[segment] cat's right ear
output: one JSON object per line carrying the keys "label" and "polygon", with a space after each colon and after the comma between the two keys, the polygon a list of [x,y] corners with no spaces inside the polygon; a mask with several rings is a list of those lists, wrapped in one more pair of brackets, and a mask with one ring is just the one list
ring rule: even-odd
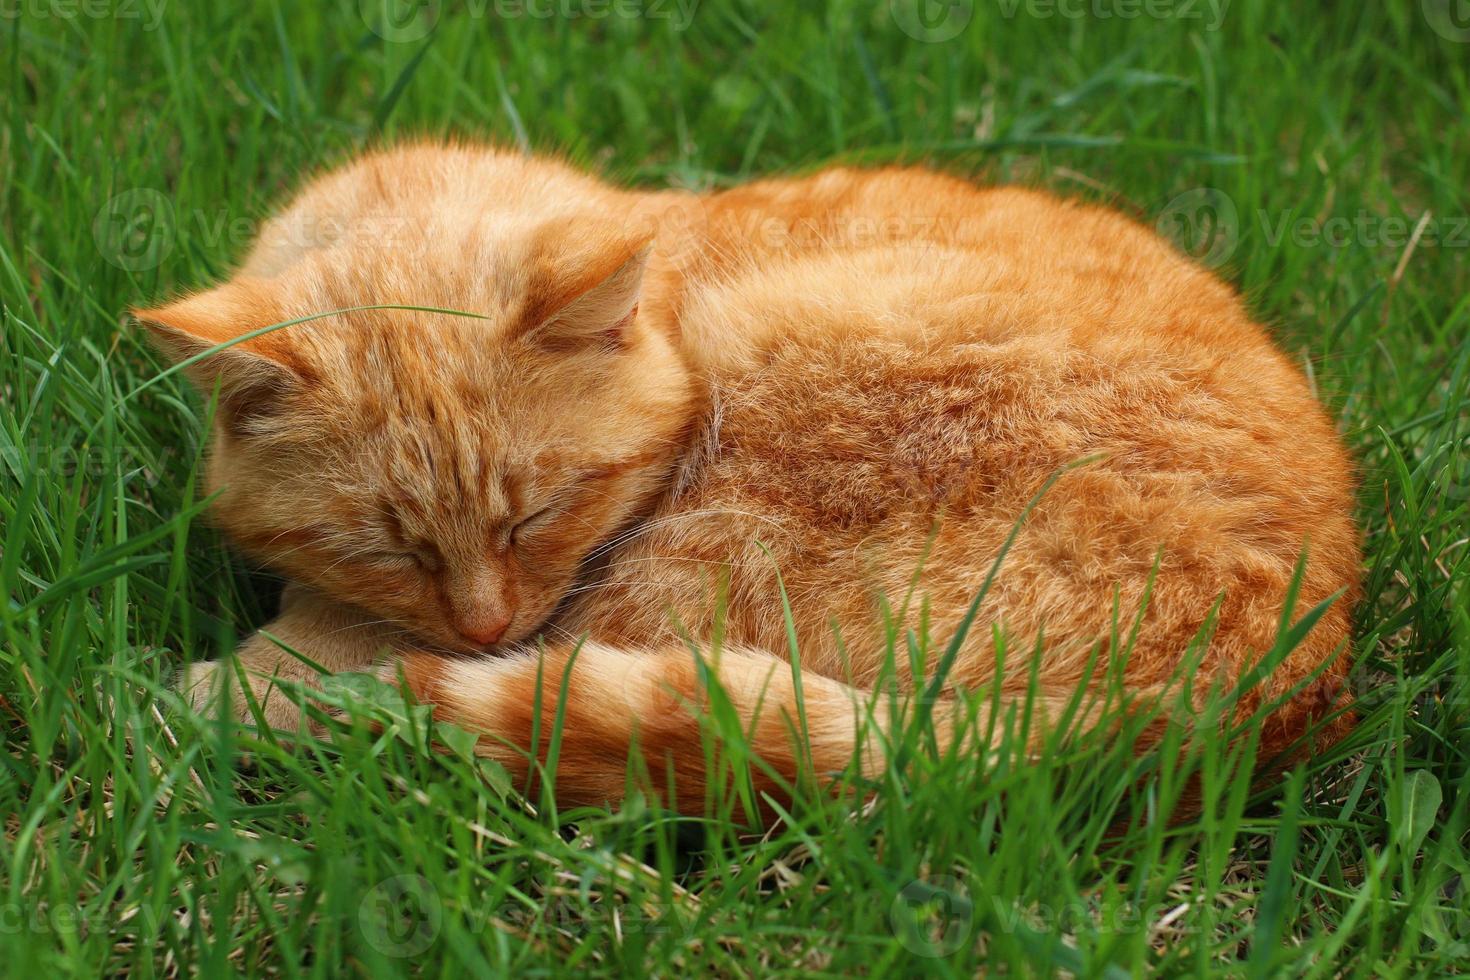
{"label": "cat's right ear", "polygon": [[638,309],[644,274],[653,246],[648,236],[628,237],[620,230],[585,225],[571,233],[558,225],[546,231],[537,242],[522,325],[523,335],[549,349],[564,350],[595,348],[614,350],[621,348]]}
{"label": "cat's right ear", "polygon": [[186,364],[182,371],[206,400],[219,390],[219,418],[236,435],[249,430],[254,422],[276,413],[286,398],[300,387],[303,379],[280,330],[218,350],[213,349],[250,331],[276,322],[276,312],[270,303],[263,302],[258,290],[234,281],[208,291],[193,294],[159,308],[131,310],[131,315],[146,328],[153,346],[172,364]]}

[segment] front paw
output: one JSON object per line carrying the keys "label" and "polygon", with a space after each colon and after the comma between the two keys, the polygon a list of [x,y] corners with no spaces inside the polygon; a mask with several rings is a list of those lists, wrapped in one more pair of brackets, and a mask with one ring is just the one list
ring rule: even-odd
{"label": "front paw", "polygon": [[267,726],[275,730],[294,731],[300,729],[303,718],[302,711],[276,677],[258,675],[246,665],[244,672],[249,694],[241,687],[240,676],[232,660],[193,663],[185,666],[179,673],[176,688],[199,714],[214,718],[223,717],[246,724],[255,724],[256,716],[251,704],[252,698]]}
{"label": "front paw", "polygon": [[173,686],[184,698],[195,712],[201,714],[209,714],[221,692],[223,677],[220,671],[221,661],[187,663],[179,670]]}

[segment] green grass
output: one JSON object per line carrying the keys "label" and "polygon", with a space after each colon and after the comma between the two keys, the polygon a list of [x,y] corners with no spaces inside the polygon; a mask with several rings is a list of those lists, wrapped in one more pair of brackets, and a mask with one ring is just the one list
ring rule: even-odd
{"label": "green grass", "polygon": [[[1064,15],[1041,3],[976,0],[969,28],[951,40],[913,40],[884,3],[774,4],[705,0],[689,17],[499,17],[519,4],[449,3],[427,38],[389,42],[368,30],[357,5],[165,3],[156,22],[145,4],[16,2],[0,18],[0,305],[0,574],[7,598],[0,606],[0,819],[0,964],[13,976],[116,973],[431,974],[875,972],[971,975],[984,965],[1028,973],[1440,974],[1470,967],[1470,461],[1470,199],[1470,49],[1443,2],[1349,5],[1235,0],[1218,22],[1203,3],[1171,17]],[[683,824],[639,805],[554,816],[521,803],[494,769],[425,749],[422,719],[404,719],[379,736],[359,721],[300,747],[187,716],[166,688],[180,662],[219,654],[271,613],[275,583],[243,566],[200,517],[200,407],[175,376],[132,396],[161,367],[119,316],[126,307],[226,274],[259,219],[309,171],[385,137],[452,131],[559,149],[630,182],[706,188],[828,161],[912,159],[1106,202],[1180,234],[1232,278],[1314,380],[1360,460],[1367,566],[1354,677],[1364,721],[1347,744],[1290,772],[1278,788],[1247,799],[1237,752],[1216,743],[1194,757],[1205,807],[1176,825],[1133,819],[1167,811],[1184,770],[1085,739],[1054,746],[1036,763],[937,757],[919,741],[866,808],[812,802],[764,838],[743,837],[731,823]],[[1102,13],[1145,9],[1105,1]]]}

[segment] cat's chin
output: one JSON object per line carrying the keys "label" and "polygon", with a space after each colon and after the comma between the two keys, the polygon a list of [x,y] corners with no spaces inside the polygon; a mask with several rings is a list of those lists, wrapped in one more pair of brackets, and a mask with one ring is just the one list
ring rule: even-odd
{"label": "cat's chin", "polygon": [[493,644],[477,644],[455,634],[448,634],[435,630],[426,630],[421,626],[413,627],[415,633],[424,642],[424,651],[452,655],[472,657],[479,656],[489,656],[515,649],[529,642],[534,642],[540,631],[540,623],[528,629],[512,629]]}
{"label": "cat's chin", "polygon": [[508,641],[503,639],[494,644],[477,644],[458,637],[452,638],[437,634],[423,633],[426,651],[459,656],[481,656],[491,654],[507,645]]}

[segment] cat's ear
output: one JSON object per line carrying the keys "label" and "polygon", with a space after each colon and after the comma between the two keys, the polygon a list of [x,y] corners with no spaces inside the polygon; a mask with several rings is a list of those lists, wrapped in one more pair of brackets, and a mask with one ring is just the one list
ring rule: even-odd
{"label": "cat's ear", "polygon": [[550,274],[560,276],[559,288],[542,297],[541,308],[528,318],[532,322],[526,335],[536,343],[551,349],[572,349],[593,346],[615,349],[621,346],[637,314],[645,270],[652,250],[652,243],[644,238],[625,242],[577,270],[564,266]]}
{"label": "cat's ear", "polygon": [[133,317],[147,328],[152,345],[173,365],[188,362],[182,372],[207,400],[216,390],[220,391],[219,414],[226,427],[237,434],[248,430],[253,422],[276,413],[287,396],[301,387],[302,379],[281,330],[209,353],[214,347],[276,321],[274,306],[262,300],[259,290],[235,281],[210,290],[194,294],[161,307],[131,311]]}

